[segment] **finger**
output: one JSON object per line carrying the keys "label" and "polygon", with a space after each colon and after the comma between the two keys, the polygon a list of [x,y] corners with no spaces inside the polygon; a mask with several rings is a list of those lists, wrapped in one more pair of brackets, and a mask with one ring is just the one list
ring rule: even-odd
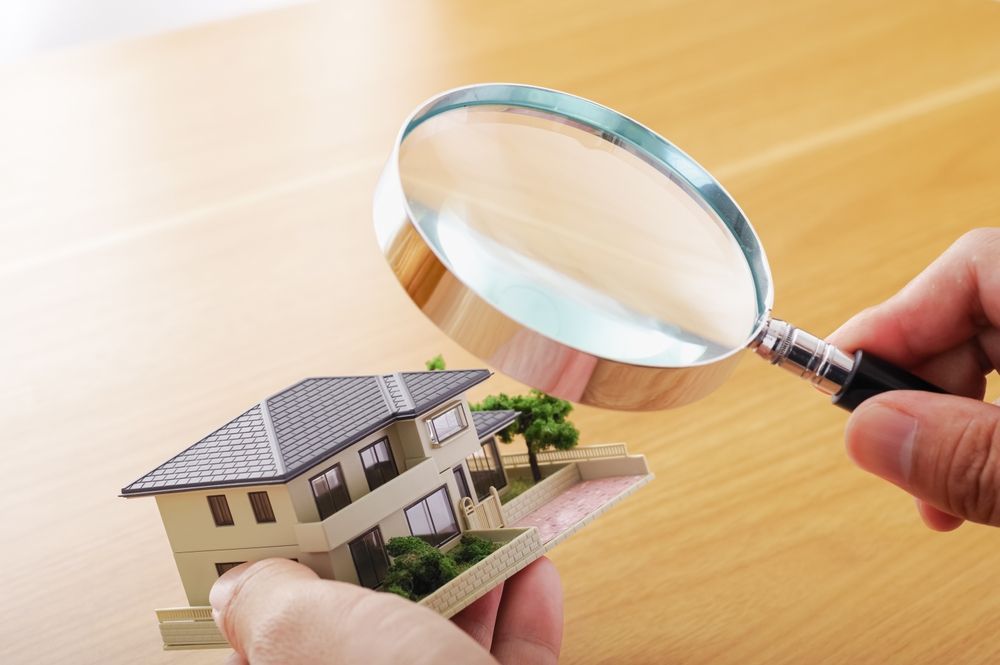
{"label": "finger", "polygon": [[892,482],[939,510],[954,516],[981,523],[1000,525],[1000,407],[963,397],[910,391],[894,391],[876,396],[862,403],[850,417],[845,435],[848,453],[861,468]]}
{"label": "finger", "polygon": [[492,652],[501,663],[510,664],[528,663],[541,665],[557,663],[562,640],[563,622],[563,606],[561,582],[554,565],[543,556],[506,581],[494,632]]}
{"label": "finger", "polygon": [[456,615],[452,617],[452,622],[460,628],[487,650],[491,648],[498,609],[501,601],[504,585],[502,583],[474,602]]}
{"label": "finger", "polygon": [[883,303],[865,311],[850,320],[830,337],[830,341],[847,350],[863,348],[891,362],[907,367],[912,367],[973,337],[984,327],[1000,328],[1000,248],[1000,229],[978,229],[964,235],[926,269],[898,293]]}
{"label": "finger", "polygon": [[389,593],[379,593],[351,584],[319,579],[308,567],[283,559],[269,559],[232,569],[222,576],[213,588],[209,598],[217,624],[234,649],[253,665],[273,665],[289,663],[404,663],[418,665],[446,662],[483,664],[496,662],[468,636],[451,623],[428,609]]}
{"label": "finger", "polygon": [[913,373],[939,386],[950,393],[982,400],[985,393],[986,383],[986,376],[992,368],[980,345],[976,339],[971,339],[936,356],[912,368]]}
{"label": "finger", "polygon": [[232,652],[227,658],[224,665],[248,665],[248,663],[238,652]]}
{"label": "finger", "polygon": [[925,525],[934,530],[944,532],[955,530],[964,523],[963,519],[942,511],[927,503],[919,499],[915,499],[918,511]]}

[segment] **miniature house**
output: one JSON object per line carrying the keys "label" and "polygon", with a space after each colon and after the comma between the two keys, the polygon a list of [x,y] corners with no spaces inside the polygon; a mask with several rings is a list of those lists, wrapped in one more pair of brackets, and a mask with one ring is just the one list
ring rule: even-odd
{"label": "miniature house", "polygon": [[500,490],[507,484],[493,434],[513,422],[515,412],[471,412],[463,393],[491,376],[487,370],[396,373],[384,375],[307,379],[270,397],[121,490],[124,497],[154,494],[190,605],[207,605],[210,588],[220,574],[239,563],[273,557],[295,558],[324,577],[378,588],[389,563],[383,544],[393,536],[416,535],[437,546],[445,546],[461,532],[460,504],[494,500],[490,487]]}
{"label": "miniature house", "polygon": [[221,574],[240,563],[274,557],[294,559],[314,570],[320,577],[380,588],[390,565],[385,546],[390,537],[415,535],[444,550],[454,546],[463,532],[493,541],[499,549],[419,602],[449,617],[543,554],[652,478],[643,455],[629,455],[624,444],[609,444],[538,453],[546,478],[502,505],[501,497],[510,475],[530,472],[527,454],[499,455],[494,434],[515,421],[514,411],[471,411],[464,393],[492,375],[484,369],[306,379],[264,400],[123,489],[123,497],[155,496],[190,607],[156,610],[165,649],[227,647],[212,619],[208,600],[211,587]]}

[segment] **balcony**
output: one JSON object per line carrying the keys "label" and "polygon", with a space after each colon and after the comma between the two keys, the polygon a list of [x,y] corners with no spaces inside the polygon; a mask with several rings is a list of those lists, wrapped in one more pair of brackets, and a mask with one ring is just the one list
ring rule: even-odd
{"label": "balcony", "polygon": [[418,500],[440,486],[442,482],[437,464],[433,459],[428,458],[321,521],[295,525],[295,533],[298,545],[303,552],[328,552],[345,543],[358,534],[368,529],[391,514]]}

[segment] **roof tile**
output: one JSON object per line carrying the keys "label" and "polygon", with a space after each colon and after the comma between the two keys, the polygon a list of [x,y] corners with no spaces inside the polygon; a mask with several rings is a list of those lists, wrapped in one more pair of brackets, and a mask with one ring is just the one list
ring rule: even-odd
{"label": "roof tile", "polygon": [[[488,370],[454,370],[450,371],[410,372],[391,375],[313,378],[303,380],[258,404],[123,489],[122,495],[148,494],[265,482],[286,481],[364,437],[400,419],[411,418],[463,393],[490,376]],[[273,441],[265,426],[263,409],[267,410],[274,433]],[[474,414],[478,433],[480,416]]]}

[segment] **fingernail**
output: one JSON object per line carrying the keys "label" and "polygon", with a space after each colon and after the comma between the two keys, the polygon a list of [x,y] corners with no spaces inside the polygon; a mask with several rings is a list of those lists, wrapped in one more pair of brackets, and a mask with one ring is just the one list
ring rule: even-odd
{"label": "fingernail", "polygon": [[213,586],[210,592],[209,601],[212,608],[212,616],[217,625],[222,626],[222,616],[228,607],[233,594],[240,579],[248,566],[244,564],[229,570],[218,579]]}
{"label": "fingernail", "polygon": [[890,407],[877,405],[861,405],[851,418],[846,436],[848,454],[858,466],[865,470],[902,487],[906,487],[911,473],[914,442],[918,423],[912,416]]}

